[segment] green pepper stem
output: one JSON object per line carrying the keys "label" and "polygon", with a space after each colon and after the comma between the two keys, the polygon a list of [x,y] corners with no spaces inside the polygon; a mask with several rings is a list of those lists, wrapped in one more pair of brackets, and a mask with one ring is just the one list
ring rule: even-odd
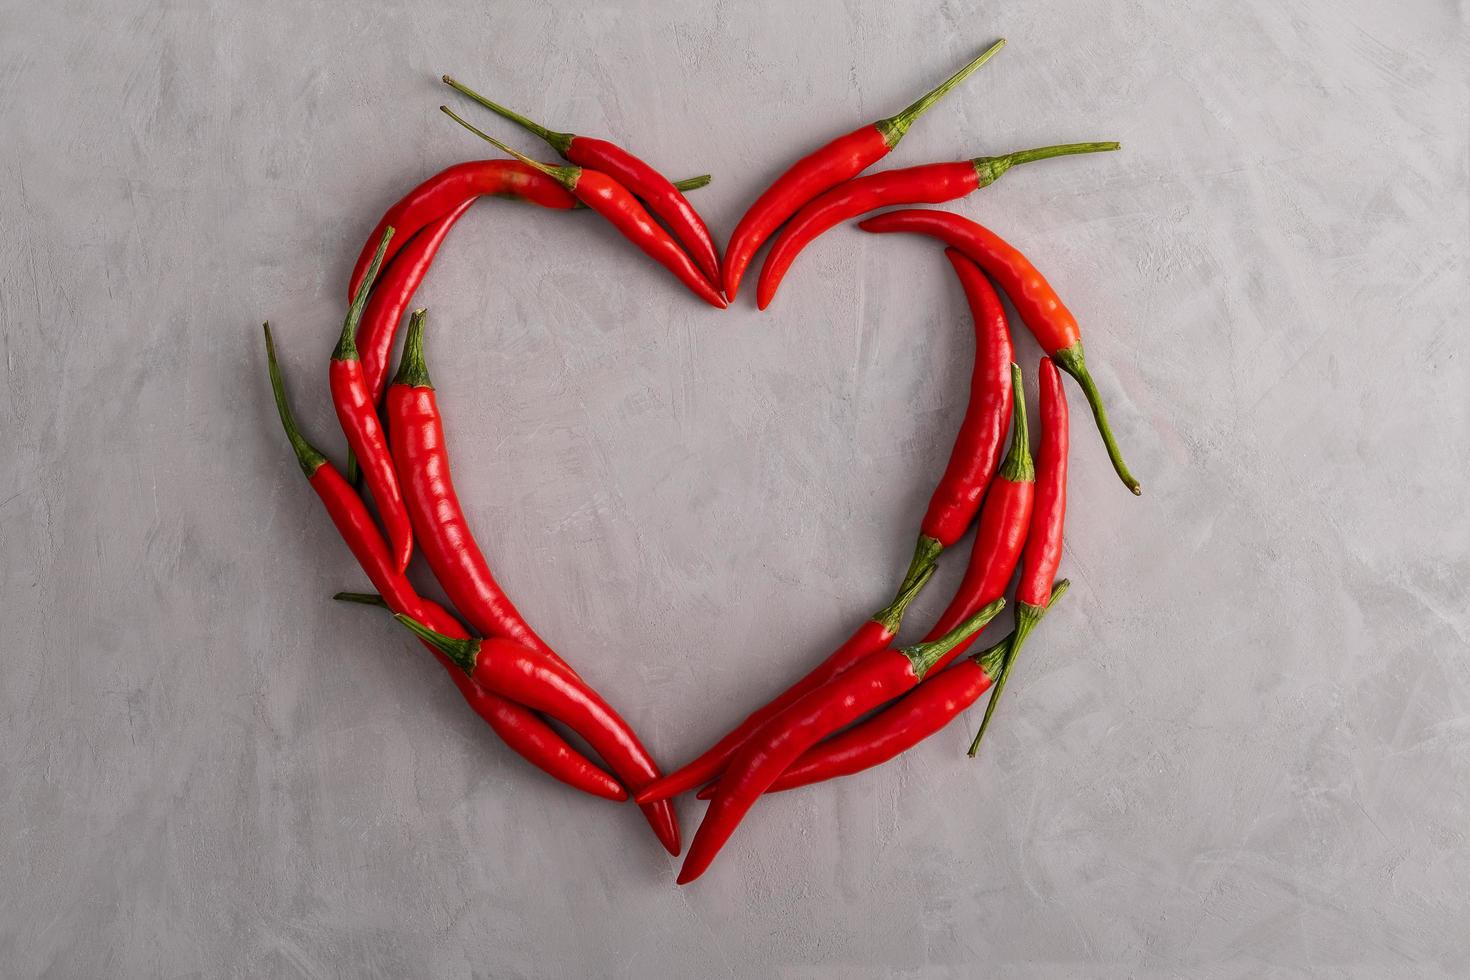
{"label": "green pepper stem", "polygon": [[969,617],[948,633],[933,641],[916,644],[900,651],[910,660],[916,676],[921,680],[936,663],[956,647],[966,642],[994,618],[1005,605],[1005,599],[997,599]]}
{"label": "green pepper stem", "polygon": [[481,643],[479,639],[461,639],[450,637],[429,628],[406,614],[395,614],[396,619],[423,640],[433,646],[450,659],[468,675],[473,675],[474,670]]}
{"label": "green pepper stem", "polygon": [[681,192],[703,188],[711,183],[712,177],[708,173],[674,182],[674,187]]}
{"label": "green pepper stem", "polygon": [[1038,606],[1023,602],[1017,604],[1015,629],[1006,640],[982,654],[983,659],[977,658],[983,671],[990,677],[995,679],[995,685],[985,711],[980,728],[967,753],[971,758],[975,757],[1006,684],[1017,655],[1027,638],[1054,603],[1064,595],[1070,584],[1067,579],[1056,582],[1045,606]]}
{"label": "green pepper stem", "polygon": [[1016,151],[1000,156],[974,158],[970,161],[979,176],[980,186],[984,187],[995,182],[1011,167],[1060,156],[1113,151],[1120,149],[1120,143],[1112,141],[1062,144]]}
{"label": "green pepper stem", "polygon": [[944,549],[943,543],[930,536],[921,533],[917,540],[914,552],[904,578],[898,590],[898,595],[902,595],[910,589],[928,569],[934,568],[940,555]]}
{"label": "green pepper stem", "polygon": [[389,225],[384,231],[369,267],[351,302],[338,343],[332,355],[333,360],[357,360],[359,356],[355,343],[355,336],[373,286],[378,275],[390,241],[396,229]]}
{"label": "green pepper stem", "polygon": [[489,99],[459,82],[447,74],[442,76],[443,82],[484,107],[511,121],[544,140],[564,158],[568,153],[575,134],[553,131],[508,108]]}
{"label": "green pepper stem", "polygon": [[384,608],[389,608],[382,596],[376,593],[339,592],[332,596],[333,601],[361,604]]}
{"label": "green pepper stem", "polygon": [[898,114],[874,124],[890,150],[896,147],[913,123],[957,85],[984,64],[1004,47],[1006,40],[1002,38],[948,79],[921,97]]}
{"label": "green pepper stem", "polygon": [[898,632],[908,606],[928,582],[937,569],[931,563],[910,581],[907,579],[889,606],[871,616],[872,620],[880,624],[891,636]]}
{"label": "green pepper stem", "polygon": [[582,168],[571,166],[548,166],[525,155],[479,129],[452,111],[449,107],[441,105],[440,110],[471,132],[505,152],[521,162],[538,170],[554,179],[569,191],[574,191]]}
{"label": "green pepper stem", "polygon": [[310,479],[326,461],[325,457],[302,436],[286,396],[283,379],[276,356],[271,330],[268,322],[263,324],[268,368],[273,394],[281,423],[304,474]]}
{"label": "green pepper stem", "polygon": [[1122,481],[1135,496],[1141,495],[1141,486],[1128,470],[1112,432],[1100,394],[1086,366],[1082,342],[1079,340],[1070,347],[1051,353],[1051,357],[1056,365],[1073,377],[1081,387],[1092,411],[1096,424],[1116,473]]}
{"label": "green pepper stem", "polygon": [[426,309],[421,308],[414,311],[411,316],[398,371],[391,384],[420,388],[433,389],[426,365],[424,353],[424,327],[427,313]]}
{"label": "green pepper stem", "polygon": [[1011,365],[1013,392],[1013,427],[1010,446],[998,474],[1002,478],[1014,483],[1035,482],[1034,462],[1030,451],[1028,421],[1022,375],[1019,367],[1014,361]]}

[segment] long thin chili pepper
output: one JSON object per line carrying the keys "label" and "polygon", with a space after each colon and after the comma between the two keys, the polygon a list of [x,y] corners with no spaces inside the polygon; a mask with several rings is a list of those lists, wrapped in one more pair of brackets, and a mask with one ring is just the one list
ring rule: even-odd
{"label": "long thin chili pepper", "polygon": [[[383,232],[390,224],[398,231],[384,260],[385,266],[427,225],[480,196],[493,196],[518,200],[551,209],[568,210],[584,206],[560,185],[546,175],[516,160],[478,160],[454,165],[424,180],[388,209],[367,239],[357,259],[349,282],[348,302],[355,294]],[[676,182],[674,186],[681,190],[691,190],[709,184],[709,174]]]}
{"label": "long thin chili pepper", "polygon": [[752,713],[697,758],[646,787],[637,794],[636,801],[641,803],[670,798],[697,787],[720,774],[741,745],[767,721],[801,698],[865,658],[888,647],[899,630],[906,609],[935,571],[932,566],[898,594],[891,604],[868,619],[826,659],[763,706]]}
{"label": "long thin chili pepper", "polygon": [[932,236],[961,251],[983,268],[1009,297],[1028,329],[1055,363],[1078,382],[1086,396],[1115,471],[1135,496],[1142,491],[1124,462],[1109,425],[1102,399],[1085,363],[1078,323],[1041,273],[1019,250],[980,224],[951,213],[926,209],[908,209],[884,213],[860,222],[859,228],[874,233],[908,232]]}
{"label": "long thin chili pepper", "polygon": [[609,141],[550,130],[520,114],[492,101],[445,74],[442,80],[455,90],[544,140],[568,162],[604,173],[624,186],[644,202],[649,211],[662,220],[687,251],[713,286],[719,287],[719,261],[715,246],[705,223],[690,203],[663,174],[625,149]]}
{"label": "long thin chili pepper", "polygon": [[1011,167],[1039,160],[1068,155],[1118,150],[1119,142],[1085,142],[1020,150],[1001,156],[975,158],[964,161],[925,165],[860,176],[845,182],[811,200],[794,215],[774,241],[763,264],[757,288],[757,305],[762,311],[770,305],[781,282],[799,253],[818,236],[845,220],[885,206],[923,203],[936,204],[958,199],[995,182]]}
{"label": "long thin chili pepper", "polygon": [[[530,708],[482,688],[434,645],[421,640],[421,644],[439,661],[469,705],[511,749],[556,779],[592,795],[618,802],[628,799],[627,790],[615,779],[576,750],[553,728]],[[427,598],[418,597],[420,605],[416,611],[411,602],[404,602],[401,609],[394,609],[381,595],[343,592],[332,596],[338,601],[375,605],[410,615],[439,632],[455,638],[468,638],[469,634],[445,609]]]}
{"label": "long thin chili pepper", "polygon": [[975,353],[967,408],[943,475],[936,486],[921,524],[911,564],[904,580],[905,585],[935,563],[942,551],[960,539],[973,521],[998,464],[1012,411],[1011,364],[1015,356],[1002,301],[979,268],[955,249],[944,251],[964,291],[975,331]]}
{"label": "long thin chili pepper", "polygon": [[[510,639],[560,664],[560,658],[529,626],[497,583],[469,527],[455,492],[435,392],[424,361],[423,340],[425,313],[421,309],[412,315],[398,374],[387,392],[390,447],[402,481],[405,499],[420,551],[451,601],[480,634]],[[661,775],[650,756],[641,751],[605,759],[630,790],[637,791]],[[679,851],[679,829],[672,806],[666,801],[643,807],[650,825],[671,854]],[[629,746],[637,746],[636,738],[621,737]]]}
{"label": "long thin chili pepper", "polygon": [[[304,474],[363,570],[393,610],[422,616],[446,633],[463,632],[462,627],[440,608],[417,595],[405,576],[398,571],[385,541],[360,497],[342,475],[303,437],[291,412],[267,323],[265,335],[269,373],[281,422]],[[465,700],[515,752],[557,779],[590,794],[614,800],[626,799],[627,793],[619,783],[587,759],[530,710],[477,688],[456,667],[450,673]],[[434,654],[447,668],[452,666],[435,649]]]}
{"label": "long thin chili pepper", "polygon": [[998,52],[1006,42],[1002,38],[944,82],[894,116],[863,126],[820,147],[792,165],[759,196],[739,222],[724,253],[723,282],[725,296],[733,302],[745,272],[761,245],[790,217],[819,194],[859,174],[894,149],[913,124],[940,99]]}
{"label": "long thin chili pepper", "polygon": [[732,758],[693,841],[678,878],[679,885],[695,880],[705,871],[760,795],[811,746],[870,710],[914,687],[938,662],[980,630],[1005,604],[999,599],[938,640],[871,655],[770,719]]}
{"label": "long thin chili pepper", "polygon": [[[369,489],[377,505],[398,571],[406,570],[412,553],[413,535],[384,432],[377,413],[376,404],[365,377],[355,338],[367,299],[370,287],[359,289],[345,319],[340,337],[329,364],[329,385],[334,407],[354,457],[362,468]],[[375,280],[383,256],[395,231],[390,226],[384,233],[364,283],[366,287]]]}
{"label": "long thin chili pepper", "polygon": [[[474,203],[477,197],[469,197],[448,213],[424,226],[403,248],[382,274],[373,290],[357,336],[357,343],[365,377],[375,404],[380,401],[398,328],[449,229]],[[709,184],[709,175],[679,181],[675,186],[682,189],[692,189]],[[524,175],[502,169],[511,178],[510,185],[517,185]],[[527,170],[519,161],[491,161]],[[488,180],[482,187],[481,196],[493,195]],[[574,207],[586,208],[579,200]]]}
{"label": "long thin chili pepper", "polygon": [[1036,497],[1021,563],[1021,572],[1016,592],[1015,635],[978,732],[969,750],[969,756],[975,756],[1009,676],[1016,657],[1030,634],[1048,610],[1048,585],[1056,573],[1061,560],[1066,506],[1069,430],[1068,409],[1059,371],[1050,358],[1042,358],[1039,369],[1039,409],[1041,429],[1035,463],[1036,477]]}
{"label": "long thin chili pepper", "polygon": [[[881,765],[938,732],[991,688],[1015,639],[1014,631],[1002,641],[953,665],[948,669],[932,673],[921,684],[881,712],[810,748],[768,788],[769,794],[853,774]],[[1070,585],[1063,579],[1055,584],[1048,600],[1048,607],[1056,602]],[[718,784],[702,789],[696,798],[710,799]]]}
{"label": "long thin chili pepper", "polygon": [[669,271],[697,296],[718,309],[724,309],[728,304],[681,245],[661,226],[657,224],[629,189],[607,174],[581,166],[546,166],[535,161],[475,127],[444,105],[440,109],[466,129],[524,163],[538,169],[556,181],[590,208],[604,217],[628,240]]}
{"label": "long thin chili pepper", "polygon": [[[638,772],[647,767],[648,753],[626,722],[584,680],[559,659],[546,656],[508,639],[459,639],[440,633],[407,615],[397,614],[397,619],[424,640],[435,646],[485,689],[491,690],[561,721],[589,743],[595,751],[619,773]],[[661,838],[672,855],[679,852],[676,827],[672,841]]]}
{"label": "long thin chili pepper", "polygon": [[[929,642],[948,632],[983,606],[1004,595],[1020,558],[1033,510],[1035,486],[1034,464],[1028,444],[1028,423],[1020,368],[1013,363],[1011,367],[1014,396],[1013,428],[1009,450],[987,492],[979,515],[970,562],[952,600],[925,638]],[[956,647],[936,665],[936,670],[964,652],[965,644]]]}

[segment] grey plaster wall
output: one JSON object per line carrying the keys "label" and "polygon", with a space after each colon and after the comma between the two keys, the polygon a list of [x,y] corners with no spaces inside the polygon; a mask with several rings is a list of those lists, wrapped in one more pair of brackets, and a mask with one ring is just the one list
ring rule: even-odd
{"label": "grey plaster wall", "polygon": [[[1469,784],[1470,360],[1464,353],[1470,232],[1466,10],[1441,2],[683,4],[69,2],[0,4],[0,648],[0,971],[7,976],[1461,977],[1470,972]],[[909,165],[1055,141],[1118,137],[1125,153],[1022,169],[956,210],[984,219],[1033,254],[1083,321],[1091,360],[1146,496],[1125,494],[1085,425],[1076,426],[1066,600],[1030,647],[982,760],[961,753],[978,713],[882,771],[761,804],[707,879],[686,890],[633,811],[573,796],[508,754],[389,620],[327,599],[364,582],[294,467],[268,398],[258,322],[272,319],[308,432],[341,454],[323,388],[347,270],[378,212],[417,180],[484,149],[436,113],[449,70],[556,126],[622,139],[671,173],[717,175],[696,199],[722,240],[759,189],[805,148],[896,108],[1000,34],[1011,46],[910,134],[891,164]],[[464,220],[421,294],[461,492],[504,581],[534,623],[621,707],[666,765],[681,762],[825,652],[890,592],[962,410],[971,347],[961,296],[936,248],[839,229],[804,254],[772,312],[705,310],[595,220],[491,202]],[[964,564],[956,553],[915,610],[909,634],[928,626]]]}

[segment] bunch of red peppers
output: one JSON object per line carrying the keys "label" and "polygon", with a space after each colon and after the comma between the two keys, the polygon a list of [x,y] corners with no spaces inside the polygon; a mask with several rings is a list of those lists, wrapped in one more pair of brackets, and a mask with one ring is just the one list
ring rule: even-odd
{"label": "bunch of red peppers", "polygon": [[[1004,46],[1001,40],[898,114],[837,138],[794,163],[749,207],[720,257],[709,229],[683,192],[707,184],[707,176],[676,183],[612,142],[549,130],[444,76],[451,88],[546,141],[567,163],[548,165],[514,151],[443,107],[450,116],[515,158],[458,164],[426,180],[386,211],[362,250],[348,283],[348,311],[329,364],[329,391],[350,450],[345,476],[301,434],[289,404],[267,324],[267,361],[279,417],[305,475],[376,592],[337,594],[336,599],[384,606],[440,661],[472,709],[519,755],[573,788],[614,801],[633,799],[668,852],[682,851],[672,798],[693,789],[710,802],[678,877],[681,884],[700,877],[761,795],[852,774],[888,761],[936,732],[991,692],[969,755],[976,753],[1023,645],[1068,586],[1058,575],[1065,517],[1069,436],[1062,371],[1080,384],[1116,473],[1133,493],[1140,493],[1113,438],[1099,393],[1086,368],[1078,325],[1048,281],[1018,249],[975,221],[940,210],[901,208],[861,221],[865,232],[910,232],[940,240],[969,306],[977,343],[968,404],[951,456],[923,515],[913,556],[890,604],[863,622],[837,650],[688,763],[665,776],[619,713],[526,621],[496,580],[455,494],[438,398],[425,359],[425,311],[413,311],[396,373],[389,383],[388,368],[401,322],[451,227],[480,196],[508,197],[550,209],[595,211],[704,301],[720,309],[732,302],[757,251],[771,241],[757,284],[757,305],[766,309],[803,247],[836,224],[886,206],[942,203],[986,187],[1018,163],[1119,148],[1114,142],[1075,143],[860,175],[895,148],[913,123]],[[968,566],[953,599],[920,643],[894,646],[906,609],[972,524],[977,528]],[[1039,363],[1036,449],[1001,292],[1046,353]],[[1013,598],[1015,626],[1009,635],[961,659],[999,609],[1017,572]],[[407,575],[412,553],[420,552],[454,611],[421,596]],[[567,740],[575,734],[592,754]]]}

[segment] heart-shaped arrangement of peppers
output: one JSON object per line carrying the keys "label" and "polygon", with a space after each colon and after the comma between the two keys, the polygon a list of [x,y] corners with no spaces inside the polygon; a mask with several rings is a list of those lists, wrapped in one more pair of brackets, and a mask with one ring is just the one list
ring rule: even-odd
{"label": "heart-shaped arrangement of peppers", "polygon": [[[1001,40],[903,111],[834,140],[798,160],[749,207],[720,258],[704,221],[682,193],[708,183],[707,176],[674,184],[633,154],[608,141],[550,131],[445,76],[451,88],[548,142],[568,163],[550,166],[521,155],[442,107],[454,119],[515,158],[462,163],[429,178],[388,209],[363,249],[348,284],[349,310],[329,366],[330,392],[350,449],[345,477],[303,437],[292,415],[266,324],[267,360],[280,418],[298,461],[377,593],[338,593],[336,599],[385,607],[442,663],[467,702],[516,753],[572,788],[617,802],[633,797],[662,844],[675,856],[682,848],[672,797],[694,789],[711,801],[677,879],[681,885],[701,876],[759,796],[851,774],[883,763],[937,731],[993,688],[970,754],[974,756],[1023,644],[1068,585],[1054,580],[1061,557],[1068,456],[1068,412],[1060,371],[1080,383],[1114,468],[1133,494],[1140,489],[1123,463],[1084,359],[1077,323],[1046,279],[1015,246],[970,219],[935,209],[896,209],[859,222],[867,233],[918,233],[942,241],[972,313],[976,348],[969,403],[952,454],[924,514],[913,558],[890,604],[864,621],[836,651],[688,764],[664,776],[630,727],[587,681],[531,628],[498,585],[458,503],[424,350],[425,310],[412,312],[397,373],[384,390],[398,326],[450,228],[480,196],[510,197],[551,209],[594,210],[709,305],[723,309],[732,301],[757,250],[774,236],[757,283],[757,303],[765,310],[802,247],[840,222],[884,206],[946,203],[991,184],[1012,166],[1051,157],[1118,149],[1114,141],[1068,144],[858,176],[897,146],[911,124],[1004,46]],[[973,552],[958,592],[920,644],[891,648],[906,608],[930,578],[941,555],[978,520]],[[1021,379],[997,285],[1047,354],[1039,365],[1039,442],[1033,458]],[[983,650],[956,662],[998,610],[1019,565],[1014,632]],[[455,608],[455,613],[418,594],[405,572],[416,546]],[[553,722],[582,737],[603,766],[569,743]],[[358,491],[359,472],[377,510],[375,518]]]}

